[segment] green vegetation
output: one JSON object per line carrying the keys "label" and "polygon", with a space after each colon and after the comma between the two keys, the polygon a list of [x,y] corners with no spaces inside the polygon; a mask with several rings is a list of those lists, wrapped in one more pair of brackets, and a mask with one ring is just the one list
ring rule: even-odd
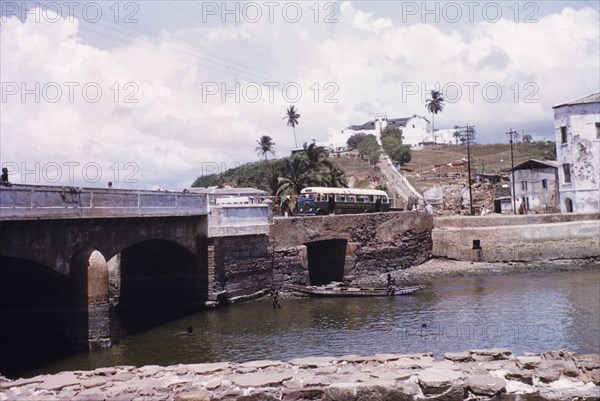
{"label": "green vegetation", "polygon": [[200,177],[193,183],[192,187],[224,186],[241,187],[254,187],[265,191],[272,195],[278,195],[282,196],[298,194],[302,188],[309,186],[346,187],[347,181],[343,171],[329,159],[329,154],[325,149],[314,144],[305,145],[303,151],[296,153],[289,157],[272,161],[264,161],[246,164],[236,168],[228,170],[221,174],[208,175]]}
{"label": "green vegetation", "polygon": [[349,149],[352,150],[357,149],[362,141],[365,139],[366,135],[364,132],[362,132],[354,134],[348,138],[347,143]]}
{"label": "green vegetation", "polygon": [[283,159],[279,159],[272,161],[263,161],[245,164],[238,167],[227,170],[220,174],[216,174],[204,175],[197,178],[192,185],[192,187],[209,187],[213,186],[222,187],[228,186],[235,187],[251,187],[263,190],[271,194],[275,194],[277,190],[277,175],[273,175],[275,171],[281,171],[283,167]]}
{"label": "green vegetation", "polygon": [[258,145],[255,150],[256,150],[259,155],[262,154],[265,159],[266,162],[267,160],[267,153],[271,153],[274,157],[275,156],[275,152],[274,147],[275,143],[273,142],[271,137],[266,135],[264,135],[258,140],[257,141]]}
{"label": "green vegetation", "polygon": [[532,151],[538,154],[540,159],[547,160],[556,160],[556,146],[555,142],[551,141],[538,141],[536,142],[526,141],[525,137],[530,136],[526,134],[523,138],[523,145],[529,146],[530,145],[534,146],[535,151]]}
{"label": "green vegetation", "polygon": [[389,126],[387,126],[381,134],[381,138],[382,146],[386,154],[396,163],[403,165],[411,161],[411,150],[409,145],[403,145],[403,135],[400,129]]}
{"label": "green vegetation", "polygon": [[359,154],[363,157],[367,158],[370,164],[375,164],[379,161],[380,151],[380,147],[374,134],[368,134],[360,143],[358,147]]}
{"label": "green vegetation", "polygon": [[295,130],[295,126],[299,124],[298,120],[300,116],[297,112],[298,110],[292,105],[287,109],[286,114],[283,118],[283,119],[287,119],[287,125],[292,127],[293,129],[295,144],[296,148],[298,147],[296,137]]}
{"label": "green vegetation", "polygon": [[431,90],[431,99],[427,99],[426,106],[427,110],[432,113],[432,132],[436,133],[435,132],[434,123],[434,116],[443,110],[444,106],[444,100],[441,93],[439,91]]}
{"label": "green vegetation", "polygon": [[[403,135],[400,129],[388,126],[381,132],[381,142],[385,153],[389,155],[394,162],[403,165],[411,161],[411,150],[409,145],[403,145]],[[351,136],[347,141],[349,149],[358,149],[360,155],[368,160],[370,164],[375,164],[378,162],[381,150],[376,138],[373,134],[357,133]]]}

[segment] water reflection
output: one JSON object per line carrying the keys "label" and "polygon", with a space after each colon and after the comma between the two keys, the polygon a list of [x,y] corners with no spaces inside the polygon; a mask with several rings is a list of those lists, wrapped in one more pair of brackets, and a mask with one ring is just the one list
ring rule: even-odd
{"label": "water reflection", "polygon": [[[538,352],[554,349],[568,349],[584,353],[598,352],[600,345],[600,270],[580,272],[442,279],[431,282],[423,292],[408,297],[339,299],[313,298],[281,300],[282,308],[274,310],[268,300],[194,314],[142,332],[123,330],[133,333],[108,350],[96,353],[86,353],[25,373],[29,375],[65,370],[92,369],[100,366],[193,363],[263,359],[285,360],[297,357],[326,355],[431,352],[440,357],[445,352],[479,348],[506,347],[519,354],[525,351]],[[193,334],[185,334],[188,326],[195,328]]]}

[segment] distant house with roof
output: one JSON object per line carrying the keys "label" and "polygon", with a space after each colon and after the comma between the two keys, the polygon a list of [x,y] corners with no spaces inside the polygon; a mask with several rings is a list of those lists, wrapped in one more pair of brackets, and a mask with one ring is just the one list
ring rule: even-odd
{"label": "distant house with roof", "polygon": [[384,113],[376,115],[374,119],[362,124],[351,125],[341,130],[329,129],[328,142],[319,142],[318,145],[326,147],[331,151],[340,151],[347,150],[347,140],[353,135],[359,133],[371,134],[375,135],[380,144],[380,133],[388,126],[402,130],[404,139],[403,143],[408,145],[415,146],[425,142],[433,142],[431,130],[431,123],[425,117],[414,115],[410,117],[396,118],[389,118]]}
{"label": "distant house with roof", "polygon": [[560,209],[562,213],[577,212],[583,213],[600,211],[600,92],[582,98],[553,106],[554,112],[556,147],[560,192]]}
{"label": "distant house with roof", "polygon": [[513,174],[510,175],[511,179],[511,188],[514,188],[514,196],[517,210],[522,206],[527,211],[538,212],[542,213],[555,212],[559,211],[559,188],[558,163],[554,161],[532,159],[515,166],[511,171],[514,175],[514,187],[512,184],[512,178]]}

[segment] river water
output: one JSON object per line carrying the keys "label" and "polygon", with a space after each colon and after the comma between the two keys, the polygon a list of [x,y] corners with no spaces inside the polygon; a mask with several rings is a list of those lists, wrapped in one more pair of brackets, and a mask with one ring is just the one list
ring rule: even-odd
{"label": "river water", "polygon": [[[506,347],[518,354],[559,349],[567,349],[581,353],[600,353],[600,269],[582,271],[438,279],[429,283],[424,291],[409,296],[376,298],[316,298],[280,299],[282,309],[273,309],[268,299],[251,303],[197,313],[144,330],[130,320],[117,324],[124,335],[110,350],[79,354],[18,374],[23,377],[69,370],[92,369],[103,366],[195,363],[265,359],[287,360],[293,358],[311,356],[338,356],[348,354],[370,355],[380,353],[401,353],[432,352],[440,358],[444,352],[481,348]],[[192,334],[185,334],[190,325],[194,330]]]}

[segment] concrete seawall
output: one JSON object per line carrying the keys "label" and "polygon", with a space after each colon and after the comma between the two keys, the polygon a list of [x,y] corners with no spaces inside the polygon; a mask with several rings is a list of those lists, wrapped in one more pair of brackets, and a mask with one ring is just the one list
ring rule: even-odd
{"label": "concrete seawall", "polygon": [[16,400],[129,401],[159,400],[164,401],[268,401],[281,400],[298,401],[311,400],[315,401],[466,400],[597,400],[600,395],[600,354],[577,355],[564,350],[516,357],[506,348],[447,353],[444,360],[435,360],[431,354],[416,354],[410,355],[386,354],[371,356],[313,357],[293,359],[286,362],[270,360],[235,363],[228,362],[161,367],[156,365],[143,367],[123,366],[100,368],[93,371],[64,372],[11,381],[0,377],[0,401]]}
{"label": "concrete seawall", "polygon": [[544,260],[590,258],[600,256],[600,214],[554,214],[542,215],[469,217],[463,216],[434,218],[434,229],[432,233],[433,243],[432,256],[451,259],[489,262],[512,261],[539,261]]}

